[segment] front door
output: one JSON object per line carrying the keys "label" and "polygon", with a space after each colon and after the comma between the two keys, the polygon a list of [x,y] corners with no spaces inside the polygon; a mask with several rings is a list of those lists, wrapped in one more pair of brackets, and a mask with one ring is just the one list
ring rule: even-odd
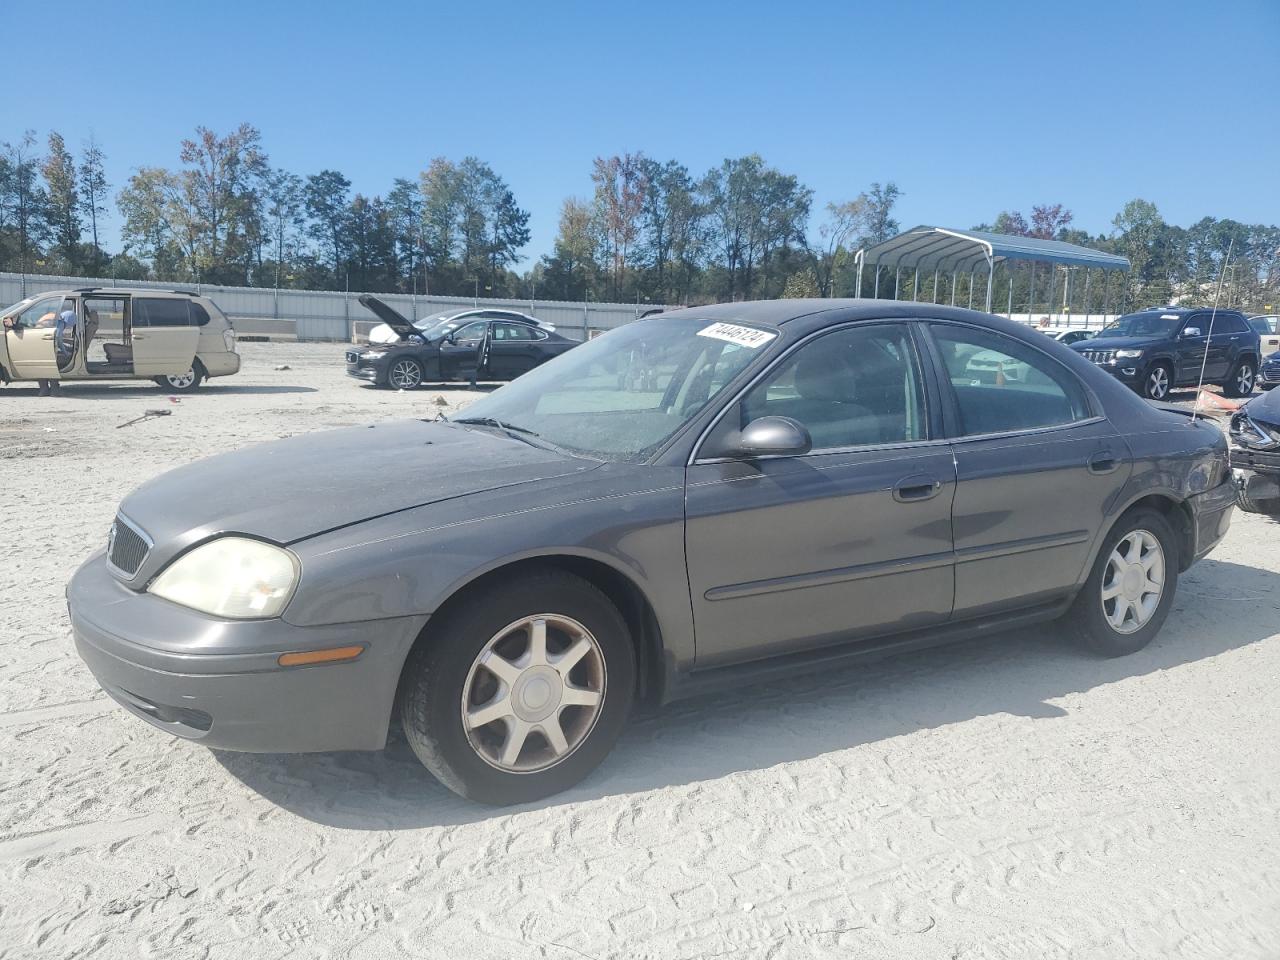
{"label": "front door", "polygon": [[1199,382],[1202,369],[1206,383],[1221,379],[1227,375],[1229,336],[1215,324],[1214,335],[1210,338],[1210,313],[1190,315],[1184,323],[1176,341],[1177,349],[1178,369],[1175,373],[1175,383],[1179,385],[1193,385]]}
{"label": "front door", "polygon": [[[930,625],[948,619],[953,599],[951,513],[955,484],[951,451],[946,441],[930,439],[918,355],[907,323],[861,324],[828,332],[798,347],[725,414],[686,473],[686,553],[696,631],[697,663],[700,667],[754,659],[779,652]],[[808,455],[748,461],[713,457],[723,438],[761,416],[787,416],[806,426],[814,447]]]}
{"label": "front door", "polygon": [[[962,618],[1051,600],[1074,588],[1087,560],[1094,532],[1100,528],[1109,503],[1127,479],[1131,460],[1127,445],[1100,413],[1075,374],[1048,355],[1020,341],[963,324],[930,324],[943,369],[943,387],[950,390],[950,421],[957,478],[953,517],[955,545],[955,618]],[[975,355],[1001,372],[996,378],[975,376]]]}
{"label": "front door", "polygon": [[470,379],[477,370],[481,349],[485,342],[489,321],[485,320],[478,320],[466,324],[453,333],[452,337],[440,343],[441,377],[447,379]]}
{"label": "front door", "polygon": [[63,296],[40,298],[23,310],[9,318],[11,325],[7,323],[4,331],[12,378],[22,380],[59,378],[57,348],[57,318],[65,308]]}
{"label": "front door", "polygon": [[184,298],[158,298],[134,297],[131,306],[131,338],[133,370],[135,374],[148,376],[167,375],[179,376],[192,368],[199,339],[199,329],[195,324],[190,302]]}

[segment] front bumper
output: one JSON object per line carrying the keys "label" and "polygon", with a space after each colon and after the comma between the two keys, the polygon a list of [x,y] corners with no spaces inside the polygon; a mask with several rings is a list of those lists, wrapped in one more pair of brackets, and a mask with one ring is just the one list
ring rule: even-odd
{"label": "front bumper", "polygon": [[1193,517],[1193,532],[1194,539],[1193,560],[1202,559],[1224,539],[1230,526],[1233,510],[1237,503],[1237,493],[1234,483],[1228,478],[1210,490],[1186,498]]}
{"label": "front bumper", "polygon": [[[416,617],[301,628],[279,619],[259,621],[222,621],[121,585],[108,571],[103,554],[98,552],[76,571],[66,591],[76,649],[105,692],[133,714],[172,734],[216,748],[252,752],[299,752],[382,749],[385,741],[403,661],[427,618]],[[283,668],[275,662],[281,653],[353,645],[367,645],[360,657],[347,663]]]}
{"label": "front bumper", "polygon": [[1262,503],[1275,509],[1264,511],[1271,515],[1280,515],[1280,451],[1258,450],[1240,446],[1233,446],[1230,453],[1233,477],[1236,484],[1242,509]]}
{"label": "front bumper", "polygon": [[346,358],[346,371],[348,375],[368,382],[381,383],[385,380],[383,373],[383,359],[372,361],[362,361],[358,359],[352,360],[353,356],[358,358],[358,355],[348,351]]}

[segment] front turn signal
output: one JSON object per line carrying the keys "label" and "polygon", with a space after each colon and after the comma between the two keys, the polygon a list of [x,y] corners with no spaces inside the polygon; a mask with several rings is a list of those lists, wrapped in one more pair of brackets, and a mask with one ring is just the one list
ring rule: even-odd
{"label": "front turn signal", "polygon": [[285,653],[278,657],[278,665],[287,667],[348,661],[356,659],[364,650],[364,646],[346,646],[335,648]]}

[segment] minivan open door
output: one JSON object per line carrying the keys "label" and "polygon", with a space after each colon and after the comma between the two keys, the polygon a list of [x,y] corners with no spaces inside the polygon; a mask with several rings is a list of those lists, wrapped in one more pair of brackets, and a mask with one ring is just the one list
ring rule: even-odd
{"label": "minivan open door", "polygon": [[68,302],[63,296],[52,296],[39,299],[20,312],[12,316],[13,326],[3,329],[11,374],[15,380],[59,379],[57,348],[57,318],[68,307]]}
{"label": "minivan open door", "polygon": [[190,303],[186,298],[159,298],[133,297],[130,311],[130,337],[134,374],[147,376],[180,375],[192,368],[199,340],[199,329],[191,312]]}

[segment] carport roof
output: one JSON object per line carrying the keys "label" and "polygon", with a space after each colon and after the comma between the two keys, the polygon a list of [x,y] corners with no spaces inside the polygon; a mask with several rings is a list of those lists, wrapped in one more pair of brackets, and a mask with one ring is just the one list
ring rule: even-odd
{"label": "carport roof", "polygon": [[921,225],[862,251],[862,263],[887,267],[907,266],[933,269],[968,270],[982,264],[994,264],[1006,260],[1038,261],[1104,269],[1127,271],[1131,265],[1127,258],[1065,242],[969,230],[957,230],[933,226]]}

